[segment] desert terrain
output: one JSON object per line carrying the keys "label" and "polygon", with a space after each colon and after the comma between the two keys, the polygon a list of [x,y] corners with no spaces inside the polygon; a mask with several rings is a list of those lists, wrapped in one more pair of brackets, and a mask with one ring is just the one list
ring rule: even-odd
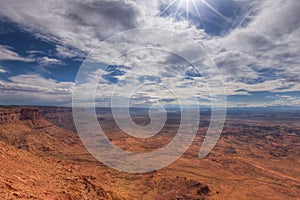
{"label": "desert terrain", "polygon": [[[109,199],[132,200],[139,199],[152,200],[156,199],[167,200],[228,199],[300,199],[300,115],[298,111],[289,110],[285,111],[256,111],[242,110],[228,111],[227,120],[221,138],[211,153],[204,159],[198,159],[199,150],[209,123],[209,112],[203,113],[196,138],[186,153],[174,163],[163,169],[143,174],[130,174],[111,169],[95,159],[85,148],[77,135],[72,116],[72,109],[60,107],[0,107],[0,199]],[[164,128],[160,133],[150,139],[139,139],[129,136],[118,129],[109,111],[105,109],[97,110],[99,122],[110,140],[121,148],[134,152],[146,152],[161,148],[173,139],[177,129],[180,116],[170,115]],[[133,117],[138,124],[149,124],[149,118],[139,110]]]}

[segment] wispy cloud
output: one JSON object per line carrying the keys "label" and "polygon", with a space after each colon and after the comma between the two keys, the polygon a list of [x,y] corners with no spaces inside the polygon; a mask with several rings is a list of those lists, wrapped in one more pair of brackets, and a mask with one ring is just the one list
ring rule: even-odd
{"label": "wispy cloud", "polygon": [[63,62],[59,60],[54,58],[50,58],[46,56],[38,58],[37,57],[37,62],[42,65],[59,65],[63,63]]}
{"label": "wispy cloud", "polygon": [[9,81],[0,81],[0,104],[8,104],[12,103],[21,104],[43,105],[47,104],[52,105],[50,104],[61,105],[70,105],[71,99],[71,95],[73,88],[74,84],[71,82],[57,82],[56,80],[43,78],[39,75],[31,74],[21,75],[9,77]]}
{"label": "wispy cloud", "polygon": [[0,68],[0,73],[7,73],[7,70]]}
{"label": "wispy cloud", "polygon": [[[257,14],[251,18],[247,26],[238,27],[223,37],[217,37],[204,41],[210,48],[210,53],[221,69],[226,79],[226,83],[228,87],[237,87],[254,91],[258,89],[263,90],[276,92],[299,91],[300,83],[299,77],[300,73],[299,69],[300,61],[300,18],[298,11],[300,8],[299,2],[295,0],[277,1],[265,0],[258,4],[259,8]],[[245,84],[246,79],[251,80]]]}
{"label": "wispy cloud", "polygon": [[13,51],[13,48],[8,46],[0,45],[0,60],[6,60],[19,61],[26,62],[30,62],[34,61],[30,58],[26,58],[21,56],[17,53]]}
{"label": "wispy cloud", "polygon": [[[138,27],[142,20],[142,12],[135,2],[130,0],[126,1],[119,0],[113,1],[109,0],[95,1],[81,1],[77,0],[73,1],[68,0],[64,1],[55,0],[53,1],[43,1],[37,0],[31,1],[5,0],[0,2],[0,14],[15,22],[20,24],[29,31],[33,31],[36,35],[36,36],[46,40],[57,42],[62,46],[66,47],[70,46],[82,51],[90,51],[101,40],[119,31],[126,30]],[[64,57],[69,54],[63,53]]]}
{"label": "wispy cloud", "polygon": [[[224,2],[213,1],[221,14],[229,17],[229,21],[218,20],[217,16],[209,14],[207,6],[200,4],[202,20],[195,12],[189,21],[169,15],[157,15],[161,10],[162,4],[168,2],[167,0],[156,1],[150,6],[150,1],[121,0],[61,1],[57,0],[49,1],[33,0],[35,1],[2,0],[0,4],[0,15],[16,23],[42,40],[49,41],[55,44],[56,55],[46,55],[39,52],[26,52],[35,56],[28,58],[21,56],[8,46],[0,45],[0,60],[10,60],[26,62],[34,61],[41,65],[58,65],[63,64],[65,58],[82,59],[103,40],[121,31],[149,26],[156,27],[169,28],[204,45],[210,56],[220,69],[224,78],[228,95],[235,95],[248,96],[253,92],[262,92],[267,91],[273,93],[300,92],[300,18],[299,14],[300,6],[298,0],[285,0],[281,1],[265,0],[257,0],[249,2],[231,0]],[[119,81],[122,84],[138,84],[139,80],[151,81],[151,75],[153,80],[166,80],[180,92],[187,95],[185,89],[196,82],[201,87],[205,88],[205,84],[201,78],[201,71],[196,71],[175,55],[152,51],[141,51],[128,58],[114,62],[115,66],[143,66],[157,64],[163,66],[159,68],[151,68],[151,74],[143,67],[134,71],[135,75],[128,73],[107,72],[102,78],[106,83],[115,84]],[[134,49],[153,37],[162,38],[159,44],[164,44],[166,36],[158,34],[159,35],[145,35],[141,38],[123,38],[122,45]],[[180,51],[182,55],[197,55],[200,53],[193,49],[184,41],[172,41],[173,47]],[[31,79],[25,76],[21,77],[14,77],[11,84],[3,81],[2,88],[6,91],[13,91],[7,88],[21,88],[17,91],[22,92],[22,82]],[[105,49],[108,56],[100,61],[110,63],[110,58],[120,54],[114,51],[114,45],[118,45],[118,41],[109,41]],[[52,87],[60,88],[65,91],[65,85],[61,85],[59,81],[39,77],[40,81],[50,82],[50,91],[54,91]],[[291,104],[297,103],[296,99],[285,101],[274,98],[278,103]],[[106,84],[99,98],[105,98],[105,92],[110,90]],[[166,99],[173,99],[173,97],[161,91],[161,95]],[[148,95],[157,98],[156,92],[149,92]],[[145,99],[146,94],[140,94],[141,98]],[[234,104],[244,105],[244,101]],[[81,86],[88,89],[89,84]],[[208,99],[206,94],[200,98]],[[46,85],[41,90],[45,93]],[[129,80],[136,78],[136,82]],[[28,91],[24,85],[24,91]],[[38,89],[36,93],[42,93]]]}

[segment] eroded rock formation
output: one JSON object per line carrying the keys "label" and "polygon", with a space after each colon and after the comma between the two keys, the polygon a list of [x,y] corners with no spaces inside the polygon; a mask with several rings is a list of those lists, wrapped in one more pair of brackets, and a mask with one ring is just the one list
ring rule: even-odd
{"label": "eroded rock formation", "polygon": [[6,123],[10,123],[18,121],[26,120],[30,119],[35,120],[33,119],[38,119],[41,117],[38,109],[34,108],[24,108],[20,109],[0,109],[0,124]]}

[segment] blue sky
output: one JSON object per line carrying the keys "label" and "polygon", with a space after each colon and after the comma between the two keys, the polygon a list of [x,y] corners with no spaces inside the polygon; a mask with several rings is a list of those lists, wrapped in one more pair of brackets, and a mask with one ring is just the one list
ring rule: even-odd
{"label": "blue sky", "polygon": [[[77,72],[88,54],[96,48],[98,43],[117,33],[135,28],[152,27],[160,27],[172,29],[180,33],[204,46],[211,59],[221,71],[227,95],[228,106],[233,107],[278,106],[300,106],[300,100],[300,43],[299,39],[300,33],[300,3],[296,0],[273,1],[269,0],[228,0],[184,1],[159,0],[147,1],[132,0],[124,1],[119,0],[111,1],[107,0],[71,1],[43,1],[35,0],[31,1],[3,0],[0,4],[0,105],[71,105],[73,88]],[[136,55],[142,64],[136,68],[143,71],[147,62],[152,63],[156,62],[165,70],[158,71],[159,75],[146,74],[134,77],[141,82],[161,83],[162,79],[168,77],[179,78],[176,73],[180,72],[179,67],[185,68],[181,73],[187,79],[181,84],[188,85],[188,78],[194,81],[201,80],[200,72],[196,72],[187,65],[182,64],[176,59],[150,52],[157,60],[150,59],[147,53]],[[130,76],[126,72],[131,69],[136,61],[125,60],[104,70],[106,74],[102,76],[110,85],[128,83]],[[148,101],[158,98],[154,92],[148,94],[144,93],[138,97]],[[106,99],[105,90],[106,86],[98,86],[99,98]],[[207,95],[203,95],[198,98],[205,105],[209,104]],[[178,49],[189,52],[183,43],[178,44]],[[161,93],[161,99],[174,99]],[[99,62],[110,64],[103,59]]]}

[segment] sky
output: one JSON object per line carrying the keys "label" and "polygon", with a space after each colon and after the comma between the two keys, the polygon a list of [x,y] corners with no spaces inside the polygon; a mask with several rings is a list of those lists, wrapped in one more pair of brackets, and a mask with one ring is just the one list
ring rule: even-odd
{"label": "sky", "polygon": [[[197,101],[200,105],[209,106],[212,97],[205,86],[204,67],[214,64],[221,74],[227,97],[227,106],[232,107],[300,106],[300,13],[300,5],[298,0],[182,0],[84,0],[54,0],[50,1],[34,0],[1,0],[0,5],[0,105],[44,105],[71,106],[74,86],[89,92],[90,84],[98,83],[96,99],[100,102],[109,99],[112,89],[116,88],[115,97],[121,99],[133,89],[136,91],[131,98],[138,103],[160,102],[175,103],[176,96],[185,96],[185,105]],[[181,41],[177,38],[169,39],[165,31],[158,31],[158,35],[143,32],[143,36],[129,34],[119,38],[114,36],[122,32],[151,27],[171,30],[182,36]],[[93,55],[98,55],[96,63],[102,67],[89,73],[89,80],[83,83],[76,83],[76,76],[80,68],[92,63]],[[163,51],[163,43],[183,55],[199,55],[203,62],[200,68],[192,66],[191,63],[171,52]],[[123,48],[137,49],[148,45],[149,41],[155,41],[161,49],[146,49],[132,52],[126,56],[113,60],[118,54],[114,49]],[[190,47],[190,40],[202,46],[206,50],[200,53]],[[197,85],[199,92],[195,101],[190,93],[190,85]],[[168,90],[164,86],[172,88],[173,93]],[[144,86],[133,88],[134,85]]]}

